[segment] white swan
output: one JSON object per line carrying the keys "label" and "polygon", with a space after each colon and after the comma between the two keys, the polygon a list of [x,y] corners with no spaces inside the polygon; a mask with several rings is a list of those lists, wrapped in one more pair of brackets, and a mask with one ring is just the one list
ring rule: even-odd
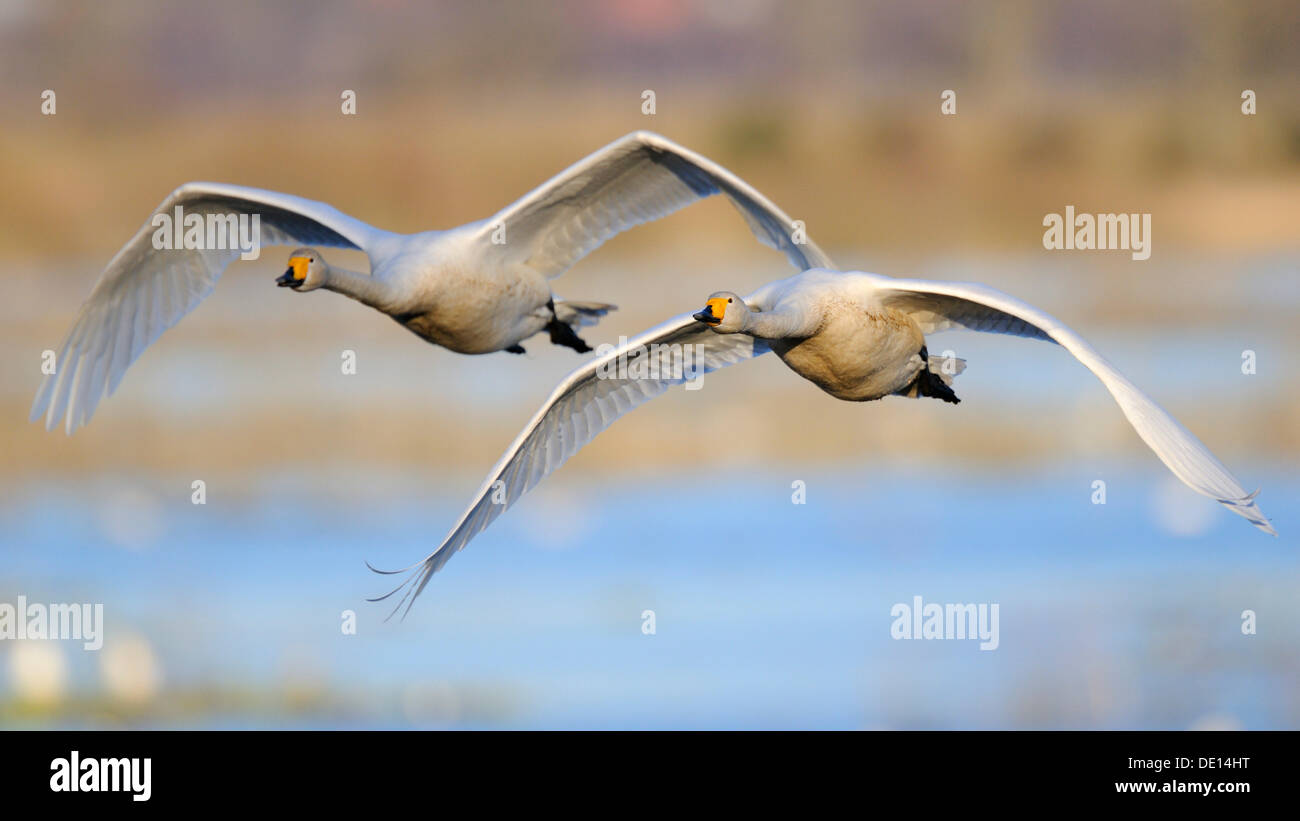
{"label": "white swan", "polygon": [[773,350],[795,372],[836,397],[852,401],[869,401],[891,395],[938,398],[956,404],[951,378],[962,371],[965,362],[927,355],[925,335],[953,328],[1023,336],[1060,344],[1101,380],[1139,435],[1174,474],[1194,490],[1215,499],[1268,534],[1277,535],[1248,492],[1195,436],[1129,381],[1081,337],[1048,314],[985,285],[891,278],[867,273],[811,270],[764,286],[746,298],[726,291],[713,294],[702,311],[674,318],[577,369],[557,387],[492,470],[477,495],[439,547],[418,564],[399,572],[413,571],[404,583],[376,601],[408,588],[394,611],[413,602],[436,571],[510,506],[621,415],[693,376],[691,368],[677,368],[678,346],[690,346],[697,372],[708,372]]}
{"label": "white swan", "polygon": [[[107,265],[57,354],[55,372],[44,379],[30,411],[32,422],[45,415],[47,430],[64,417],[68,434],[89,420],[102,396],[114,392],[126,370],[161,333],[178,322],[211,292],[224,268],[241,253],[241,248],[157,248],[171,233],[158,226],[164,215],[216,221],[259,218],[261,246],[296,245],[359,249],[369,257],[369,275],[329,266],[319,251],[309,246],[295,250],[278,284],[301,292],[323,288],[341,293],[384,312],[429,342],[463,353],[525,352],[519,342],[545,329],[553,342],[583,351],[591,350],[572,329],[593,322],[614,306],[555,300],[547,282],[620,231],[667,215],[701,198],[722,192],[734,203],[760,241],[782,251],[798,269],[834,265],[812,242],[795,244],[793,221],[765,197],[719,165],[660,136],[637,131],[588,156],[490,218],[449,230],[403,235],[377,229],[327,205],[291,195],[233,185],[196,182],[179,186]],[[201,227],[191,245],[203,245]]]}

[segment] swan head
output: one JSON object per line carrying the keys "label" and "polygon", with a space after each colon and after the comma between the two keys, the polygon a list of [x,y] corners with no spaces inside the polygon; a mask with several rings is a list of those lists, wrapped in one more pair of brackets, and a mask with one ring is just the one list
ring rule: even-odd
{"label": "swan head", "polygon": [[728,291],[720,291],[712,294],[707,300],[704,308],[693,315],[694,319],[705,323],[718,333],[736,333],[742,331],[749,314],[748,307],[739,295]]}
{"label": "swan head", "polygon": [[275,280],[279,287],[288,287],[296,291],[309,291],[321,287],[325,281],[325,275],[328,267],[319,250],[303,247],[295,250],[290,254],[287,271]]}

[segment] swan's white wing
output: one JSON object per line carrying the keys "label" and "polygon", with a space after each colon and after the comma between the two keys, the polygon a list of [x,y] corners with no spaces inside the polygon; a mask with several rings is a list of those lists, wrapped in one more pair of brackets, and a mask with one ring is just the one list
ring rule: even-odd
{"label": "swan's white wing", "polygon": [[46,376],[32,405],[32,421],[45,414],[47,430],[65,415],[68,434],[89,420],[102,396],[114,391],[130,364],[160,335],[197,306],[212,290],[225,267],[240,254],[237,239],[225,242],[229,250],[154,249],[154,215],[166,214],[174,219],[177,206],[183,215],[198,214],[207,222],[208,215],[249,215],[259,215],[261,246],[306,245],[365,249],[386,234],[325,204],[281,193],[225,184],[193,182],[176,189],[107,265],[58,352],[55,373]]}
{"label": "swan's white wing", "polygon": [[1059,343],[1095,374],[1107,388],[1139,435],[1179,479],[1201,494],[1215,499],[1265,532],[1277,534],[1254,501],[1255,493],[1249,493],[1197,438],[1100,355],[1089,343],[1055,318],[1007,294],[980,284],[937,282],[870,275],[876,295],[884,305],[905,311],[916,319],[926,334],[951,328],[958,328],[1039,338]]}
{"label": "swan's white wing", "polygon": [[[622,415],[688,379],[767,352],[767,345],[745,334],[717,334],[687,314],[671,320],[594,359],[569,375],[553,392],[489,474],[467,510],[437,549],[415,566],[404,583],[377,601],[409,588],[393,612],[413,602],[436,571],[515,502]],[[643,373],[636,371],[642,361],[653,370]]]}
{"label": "swan's white wing", "polygon": [[[556,277],[611,237],[636,225],[662,218],[701,198],[722,192],[731,200],[760,242],[783,252],[798,270],[820,267],[835,269],[830,259],[812,241],[795,243],[793,221],[767,198],[721,166],[657,134],[635,131],[576,163],[482,224],[478,240],[485,250],[505,255],[509,261],[527,265],[548,277]],[[504,243],[493,242],[504,228]]]}

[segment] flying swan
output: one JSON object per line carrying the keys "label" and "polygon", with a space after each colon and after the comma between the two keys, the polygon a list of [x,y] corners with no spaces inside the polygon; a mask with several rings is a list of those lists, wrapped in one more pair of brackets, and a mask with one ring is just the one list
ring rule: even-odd
{"label": "flying swan", "polygon": [[[593,323],[615,306],[588,302],[567,302],[553,296],[548,283],[609,238],[629,228],[665,216],[701,198],[722,192],[731,200],[760,241],[783,252],[798,269],[835,266],[813,242],[796,243],[792,220],[755,189],[717,164],[656,134],[635,131],[580,161],[492,217],[449,230],[404,235],[378,229],[324,204],[287,194],[227,184],[192,182],[177,188],[111,261],[97,282],[57,354],[55,372],[45,377],[32,406],[32,422],[44,415],[47,430],[64,418],[68,434],[89,420],[102,397],[115,391],[130,363],[209,294],[227,265],[247,250],[236,247],[203,249],[199,241],[172,243],[165,224],[172,217],[257,222],[260,245],[298,245],[277,284],[302,293],[324,287],[380,310],[425,340],[460,353],[524,352],[521,342],[545,329],[553,342],[583,352],[591,350],[574,330]],[[370,260],[369,275],[329,265],[316,246],[362,250]]]}
{"label": "flying swan", "polygon": [[[772,351],[792,370],[838,399],[869,402],[886,396],[931,397],[955,404],[959,401],[950,384],[965,362],[927,354],[926,335],[952,329],[1000,333],[1061,344],[1103,382],[1139,435],[1173,473],[1192,489],[1216,500],[1266,533],[1278,535],[1248,492],[1194,435],[1128,380],[1080,336],[1049,315],[1009,295],[981,284],[902,279],[866,273],[813,269],[762,287],[746,298],[725,290],[712,294],[700,312],[681,315],[586,363],[563,380],[491,471],[473,501],[437,549],[415,566],[385,573],[410,573],[405,582],[375,602],[407,589],[393,612],[411,605],[434,573],[509,507],[620,416],[687,379]],[[659,363],[675,346],[691,346],[694,369],[677,367],[687,356]]]}

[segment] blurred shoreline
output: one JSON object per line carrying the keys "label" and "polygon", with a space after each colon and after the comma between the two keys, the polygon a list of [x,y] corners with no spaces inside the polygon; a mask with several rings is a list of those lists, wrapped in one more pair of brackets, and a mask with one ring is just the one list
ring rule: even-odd
{"label": "blurred shoreline", "polygon": [[[177,184],[207,179],[285,191],[324,201],[379,226],[406,232],[449,227],[489,216],[563,169],[630,130],[658,131],[733,170],[806,225],[821,246],[863,248],[920,260],[916,253],[1029,252],[1041,247],[1043,215],[1074,205],[1081,211],[1153,212],[1156,254],[1293,250],[1300,185],[1300,103],[1276,100],[1295,109],[1265,117],[1242,116],[1230,97],[1212,106],[1199,97],[1172,98],[1164,111],[1147,111],[1144,97],[1132,90],[1093,101],[1047,102],[1031,96],[1009,112],[970,104],[955,117],[940,116],[938,93],[917,91],[905,107],[836,90],[802,91],[782,101],[779,116],[758,102],[689,94],[653,117],[638,114],[636,90],[579,89],[563,103],[510,88],[487,103],[471,96],[435,103],[409,98],[370,100],[366,115],[346,118],[329,103],[184,105],[166,112],[149,111],[123,129],[116,116],[75,109],[44,119],[34,110],[0,130],[0,174],[7,182],[0,203],[0,257],[12,264],[79,255],[106,260]],[[727,246],[731,217],[720,208],[696,214],[673,234],[633,232],[618,243],[631,256],[668,241],[715,251]]]}

